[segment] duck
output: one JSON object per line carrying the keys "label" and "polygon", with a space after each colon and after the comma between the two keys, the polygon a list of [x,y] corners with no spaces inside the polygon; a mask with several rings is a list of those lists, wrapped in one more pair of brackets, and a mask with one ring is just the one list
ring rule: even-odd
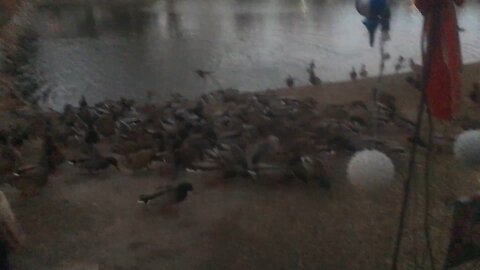
{"label": "duck", "polygon": [[84,95],[82,95],[79,101],[79,107],[82,108],[87,108],[88,106],[88,104]]}
{"label": "duck", "polygon": [[145,149],[137,152],[131,153],[126,155],[125,158],[125,167],[133,171],[136,171],[148,167],[155,157],[156,152],[152,149]]}
{"label": "duck", "polygon": [[187,197],[189,193],[194,190],[193,185],[187,182],[183,182],[175,186],[168,186],[164,188],[157,188],[157,190],[151,193],[139,195],[137,202],[146,205],[150,204],[153,201],[162,208],[170,207],[178,204],[184,201]]}
{"label": "duck", "polygon": [[265,156],[273,154],[277,154],[281,151],[280,146],[280,142],[278,137],[271,135],[264,140],[261,140],[246,149],[247,155],[247,161],[250,168],[254,168]]}
{"label": "duck", "polygon": [[355,67],[352,67],[352,69],[349,75],[350,75],[351,80],[356,80],[358,75],[357,74],[356,69],[355,71]]}
{"label": "duck", "polygon": [[422,66],[414,62],[414,61],[411,57],[409,60],[410,63],[410,67],[413,73],[418,76],[419,75],[422,73]]}
{"label": "duck", "polygon": [[352,115],[351,117],[350,115],[350,124],[354,125],[352,126],[360,127],[364,128],[367,127],[368,123],[366,119],[360,116],[356,115]]}
{"label": "duck", "polygon": [[21,159],[21,154],[12,147],[9,145],[1,145],[0,148],[0,175],[5,175],[10,174],[14,172]]}
{"label": "duck", "polygon": [[351,139],[348,137],[344,135],[333,135],[333,137],[329,138],[327,141],[328,148],[333,150],[337,152],[342,151],[344,151],[353,152],[357,150],[354,145]]}
{"label": "duck", "polygon": [[405,79],[408,84],[409,84],[415,89],[419,91],[421,91],[421,84],[419,79],[418,79],[418,76],[416,76],[417,78],[415,78],[412,76],[407,76]]}
{"label": "duck", "polygon": [[310,179],[316,182],[321,188],[325,189],[329,189],[331,188],[331,184],[327,176],[326,171],[322,162],[317,158],[316,158],[309,156],[305,156],[301,159],[304,167],[306,171],[307,179]]}
{"label": "duck", "polygon": [[124,156],[137,152],[141,150],[151,148],[155,146],[149,141],[139,142],[126,139],[119,139],[117,142],[113,143],[110,147],[111,152],[120,155]]}
{"label": "duck", "polygon": [[78,116],[76,114],[72,105],[68,104],[66,104],[63,109],[63,111],[59,118],[59,121],[63,124],[69,127],[73,127],[78,120]]}
{"label": "duck", "polygon": [[120,170],[117,159],[109,156],[105,157],[98,153],[88,158],[77,159],[69,160],[70,165],[74,165],[84,169],[88,171],[89,174],[93,174],[101,170],[104,170],[110,167],[110,166],[114,166],[117,170]]}
{"label": "duck", "polygon": [[87,127],[93,126],[95,122],[98,117],[98,115],[97,115],[91,111],[89,107],[81,107],[77,113],[73,115],[75,116],[77,121],[75,122],[82,124],[83,126],[89,128]]}
{"label": "duck", "polygon": [[99,141],[99,136],[93,125],[88,125],[88,128],[85,134],[84,141],[85,143],[90,144],[97,144]]}
{"label": "duck", "polygon": [[411,136],[407,138],[408,142],[413,143],[411,144],[415,144],[423,148],[427,148],[428,146],[426,142],[421,138],[419,137]]}
{"label": "duck", "polygon": [[237,145],[233,145],[220,153],[220,157],[219,161],[223,170],[223,178],[228,179],[238,177],[242,177],[251,179],[255,179],[257,175],[252,168],[249,167],[249,162],[243,149]]}
{"label": "duck", "polygon": [[208,76],[212,75],[214,73],[211,71],[207,71],[198,69],[194,71],[196,72],[195,73],[201,78],[205,80],[206,80]]}
{"label": "duck", "polygon": [[365,103],[365,102],[357,100],[355,101],[354,101],[350,104],[350,108],[353,109],[359,108],[360,109],[364,111],[367,111],[368,113],[368,109]]}
{"label": "duck", "polygon": [[224,178],[229,178],[240,177],[253,179],[257,178],[259,171],[264,164],[260,163],[267,157],[270,156],[270,157],[282,152],[282,150],[279,144],[279,138],[272,135],[264,139],[256,142],[249,146],[244,147],[237,144],[229,146],[218,153],[219,159],[219,163],[222,164],[224,174]]}
{"label": "duck", "polygon": [[44,151],[47,158],[48,165],[51,170],[53,171],[66,160],[66,158],[64,154],[56,144],[55,144],[53,139],[51,135],[47,134],[44,136],[43,143],[43,151]]}
{"label": "duck", "polygon": [[400,72],[400,71],[403,67],[403,65],[399,63],[396,63],[394,67],[396,73]]}
{"label": "duck", "polygon": [[321,188],[326,189],[331,189],[331,184],[327,176],[326,171],[322,163],[319,159],[312,157],[308,156],[294,155],[292,159],[288,163],[289,171],[286,176],[286,180],[294,179],[298,179],[306,183],[312,180],[316,182]]}
{"label": "duck", "polygon": [[322,81],[321,80],[316,74],[315,71],[316,66],[313,60],[312,60],[308,66],[306,70],[309,75],[309,82],[313,85],[320,85]]}
{"label": "duck", "polygon": [[404,64],[404,60],[405,60],[403,56],[401,54],[398,58],[396,63],[394,67],[396,73],[398,73],[402,68],[403,70]]}
{"label": "duck", "polygon": [[201,141],[198,141],[190,139],[184,142],[178,149],[173,150],[173,161],[174,167],[178,170],[190,169],[197,161],[201,160],[203,153],[202,149],[207,148],[206,144],[209,144],[206,142],[202,143]]}
{"label": "duck", "polygon": [[285,80],[285,84],[286,82],[287,87],[291,88],[294,87],[295,83],[294,81],[296,80],[290,75],[289,74]]}
{"label": "duck", "polygon": [[310,70],[309,73],[309,81],[311,84],[316,86],[321,84],[322,83],[321,79],[317,76],[313,70]]}
{"label": "duck", "polygon": [[473,89],[470,93],[469,96],[470,100],[474,103],[476,104],[480,104],[480,83],[478,82],[474,82],[472,85]]}
{"label": "duck", "polygon": [[94,128],[96,129],[98,133],[104,137],[109,137],[115,135],[116,129],[116,123],[115,119],[113,115],[108,114],[100,117],[96,120]]}
{"label": "duck", "polygon": [[153,99],[154,95],[153,91],[152,90],[148,90],[147,92],[146,90],[146,96],[148,101],[151,101]]}
{"label": "duck", "polygon": [[377,106],[378,106],[380,110],[385,112],[391,117],[392,117],[397,113],[396,98],[392,95],[385,93],[381,93],[378,95]]}
{"label": "duck", "polygon": [[37,163],[32,165],[26,165],[19,168],[13,173],[13,177],[10,177],[8,180],[12,186],[20,190],[22,196],[35,196],[39,194],[41,188],[47,185],[49,179],[49,175],[52,171],[49,165],[48,156],[44,152]]}
{"label": "duck", "polygon": [[368,73],[366,69],[366,66],[363,64],[362,64],[360,69],[359,74],[362,78],[366,78],[368,77]]}
{"label": "duck", "polygon": [[30,134],[34,132],[28,128],[17,126],[12,126],[10,130],[8,136],[10,145],[11,145],[17,148],[21,147],[23,145],[24,141],[28,140],[31,136],[32,135]]}

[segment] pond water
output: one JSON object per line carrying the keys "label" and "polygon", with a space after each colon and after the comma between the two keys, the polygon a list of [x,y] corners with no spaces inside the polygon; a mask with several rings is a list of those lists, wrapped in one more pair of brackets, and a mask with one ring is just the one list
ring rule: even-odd
{"label": "pond water", "polygon": [[[202,81],[193,71],[199,69],[214,71],[214,76],[222,87],[232,87],[247,91],[282,87],[288,73],[299,79],[297,84],[308,84],[306,66],[313,59],[316,63],[318,75],[325,81],[347,80],[350,67],[365,64],[371,75],[377,73],[379,57],[378,48],[369,48],[367,32],[361,22],[362,18],[355,10],[353,0],[161,0],[148,2],[122,3],[49,4],[39,8],[36,25],[40,35],[39,45],[32,66],[45,89],[49,88],[53,90],[48,102],[54,108],[60,108],[65,102],[76,102],[83,93],[92,102],[107,98],[127,97],[145,101],[147,91],[153,91],[155,99],[160,100],[172,93],[194,96],[216,88],[216,83]],[[387,45],[387,50],[395,60],[399,55],[419,61],[419,41],[422,18],[409,0],[394,1],[392,9],[391,40]],[[466,30],[461,33],[464,62],[480,61],[480,1],[468,1],[466,5],[458,10],[459,25]],[[394,73],[394,61],[387,63],[387,72]]]}

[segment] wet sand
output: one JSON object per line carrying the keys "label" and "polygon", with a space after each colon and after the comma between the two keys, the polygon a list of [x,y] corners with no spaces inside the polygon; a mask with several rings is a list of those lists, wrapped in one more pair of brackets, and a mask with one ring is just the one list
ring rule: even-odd
{"label": "wet sand", "polygon": [[[180,177],[193,183],[196,190],[175,212],[166,213],[154,208],[145,208],[135,202],[138,194],[149,191],[156,186],[170,182],[155,170],[135,173],[123,169],[119,172],[113,169],[102,172],[92,177],[65,163],[39,196],[25,199],[19,196],[17,191],[5,186],[1,187],[9,198],[19,221],[27,236],[25,247],[13,256],[15,269],[21,270],[132,269],[273,269],[388,269],[398,220],[402,182],[406,173],[404,166],[397,169],[397,179],[390,189],[374,198],[353,188],[345,179],[345,169],[348,156],[331,159],[328,165],[332,178],[332,187],[330,191],[321,190],[314,184],[293,183],[289,185],[279,184],[266,178],[255,181],[240,179],[219,183],[219,175],[215,173],[185,173]],[[442,263],[447,246],[452,210],[451,204],[457,196],[469,195],[479,188],[478,175],[472,170],[465,170],[450,154],[436,156],[435,172],[433,177],[432,230],[434,250],[438,263]],[[277,90],[275,94],[292,97],[312,97],[322,104],[345,104],[355,100],[368,100],[375,78],[357,81],[327,84],[317,87],[310,86]],[[407,221],[408,229],[402,252],[401,269],[413,269],[413,257],[416,252],[420,264],[426,259],[421,230],[421,213],[423,205],[423,180],[418,176],[414,189],[416,195],[413,206],[417,215],[410,215]],[[404,114],[413,117],[418,101],[418,93],[407,84],[403,75],[384,77],[379,88],[397,97],[397,105]],[[464,94],[470,90],[471,82],[478,79],[480,64],[464,66]],[[478,115],[465,98],[462,109]],[[444,125],[445,131],[457,134],[458,128]],[[422,171],[422,164],[418,164],[419,175]],[[468,265],[469,269],[474,269],[475,265]]]}

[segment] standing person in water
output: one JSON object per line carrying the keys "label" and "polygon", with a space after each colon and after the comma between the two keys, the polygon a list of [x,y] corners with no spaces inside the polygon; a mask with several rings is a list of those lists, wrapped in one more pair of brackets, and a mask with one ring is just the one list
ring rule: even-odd
{"label": "standing person in water", "polygon": [[21,235],[16,222],[16,219],[12,211],[9,203],[7,199],[2,191],[0,191],[0,270],[9,270],[11,269],[9,261],[9,257],[10,253],[19,247],[21,243]]}

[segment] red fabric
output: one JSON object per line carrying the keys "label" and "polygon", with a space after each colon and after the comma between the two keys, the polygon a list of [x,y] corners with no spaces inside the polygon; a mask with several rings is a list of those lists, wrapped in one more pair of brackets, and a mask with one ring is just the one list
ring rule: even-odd
{"label": "red fabric", "polygon": [[428,106],[433,116],[442,120],[450,120],[457,109],[460,97],[460,72],[462,64],[457,22],[454,4],[460,5],[463,4],[463,0],[415,0],[415,4],[424,17],[424,36],[426,39],[426,48],[423,71]]}

